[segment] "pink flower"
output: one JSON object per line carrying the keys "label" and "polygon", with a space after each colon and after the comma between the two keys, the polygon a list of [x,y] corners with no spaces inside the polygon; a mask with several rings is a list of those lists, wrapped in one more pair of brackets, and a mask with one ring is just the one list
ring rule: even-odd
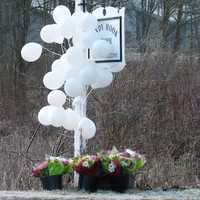
{"label": "pink flower", "polygon": [[48,161],[46,161],[40,164],[32,170],[32,174],[33,176],[37,176],[42,170],[48,167]]}
{"label": "pink flower", "polygon": [[92,154],[91,158],[94,162],[95,161],[97,160],[97,156],[93,155]]}
{"label": "pink flower", "polygon": [[66,165],[70,164],[69,163],[69,161],[67,160],[63,160],[63,164]]}

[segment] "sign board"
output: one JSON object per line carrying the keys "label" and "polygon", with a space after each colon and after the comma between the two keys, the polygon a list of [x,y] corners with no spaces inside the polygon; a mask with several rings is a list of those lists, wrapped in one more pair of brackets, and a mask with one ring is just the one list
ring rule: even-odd
{"label": "sign board", "polygon": [[96,62],[122,62],[122,17],[115,17],[111,18],[103,18],[98,20],[98,28],[97,26],[96,31],[100,36],[100,38],[108,42],[112,47],[112,51],[107,57],[96,60]]}
{"label": "sign board", "polygon": [[103,7],[96,9],[93,13],[98,19],[98,25],[96,29],[96,31],[98,34],[100,39],[107,41],[111,46],[112,51],[106,57],[102,58],[97,58],[96,61],[98,63],[125,63],[125,35],[124,20],[125,10],[124,8],[120,9],[120,10],[116,8],[111,7],[101,8]]}

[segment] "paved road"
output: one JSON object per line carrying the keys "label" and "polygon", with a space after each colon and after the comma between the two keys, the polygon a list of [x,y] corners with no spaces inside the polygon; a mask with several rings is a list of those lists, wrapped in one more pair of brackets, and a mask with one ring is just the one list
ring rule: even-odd
{"label": "paved road", "polygon": [[33,191],[22,192],[12,191],[0,191],[0,200],[200,200],[200,189],[189,189],[191,190],[177,191],[170,191],[166,192],[158,191],[136,192],[129,191],[128,193],[124,194],[120,194],[108,192],[101,192],[93,194],[90,194],[82,192],[62,191],[61,192],[55,191],[51,192]]}

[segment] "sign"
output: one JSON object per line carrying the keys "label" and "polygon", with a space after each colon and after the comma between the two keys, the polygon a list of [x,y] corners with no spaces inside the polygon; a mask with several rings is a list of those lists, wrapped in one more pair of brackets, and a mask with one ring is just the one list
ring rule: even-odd
{"label": "sign", "polygon": [[111,46],[111,52],[106,57],[102,58],[103,57],[96,59],[97,64],[98,63],[125,63],[125,36],[124,23],[125,9],[123,8],[119,10],[119,9],[111,7],[108,7],[104,8],[99,8],[92,12],[98,19],[98,25],[96,29],[96,31],[98,34],[100,39],[107,41]]}
{"label": "sign", "polygon": [[114,17],[112,18],[107,18],[99,19],[98,22],[98,27],[96,28],[96,32],[99,34],[101,39],[107,41],[112,47],[112,51],[107,57],[96,60],[96,62],[122,62],[122,17]]}

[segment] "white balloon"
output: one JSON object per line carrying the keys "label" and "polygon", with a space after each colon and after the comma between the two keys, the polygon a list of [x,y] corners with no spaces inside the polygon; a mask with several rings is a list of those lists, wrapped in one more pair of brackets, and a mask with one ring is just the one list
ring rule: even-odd
{"label": "white balloon", "polygon": [[47,25],[43,27],[40,32],[40,36],[43,41],[47,43],[52,43],[53,41],[53,37],[54,37],[51,33],[51,25]]}
{"label": "white balloon", "polygon": [[51,124],[50,117],[49,119],[49,114],[54,107],[49,105],[50,106],[46,106],[41,109],[38,114],[38,119],[41,124],[45,126],[47,126]]}
{"label": "white balloon", "polygon": [[60,127],[64,124],[65,118],[65,111],[63,107],[54,107],[49,114],[49,118],[51,122],[51,126],[52,125],[56,127]]}
{"label": "white balloon", "polygon": [[43,79],[44,86],[49,89],[51,90],[55,90],[61,88],[64,83],[65,79],[65,75],[64,77],[63,74],[56,72],[50,72],[46,73]]}
{"label": "white balloon", "polygon": [[[68,72],[66,72],[65,76],[65,80],[69,79],[73,77],[77,77],[79,75],[80,69],[81,66],[79,65],[75,65],[73,66],[70,64],[69,63],[67,60],[67,58],[66,53],[61,56],[60,60],[63,60],[67,65],[66,64],[67,68],[67,71],[66,68],[63,70]],[[57,65],[53,66],[52,67],[53,72],[54,70],[57,71],[55,70],[59,68],[54,67]],[[58,63],[60,63],[55,61],[56,63],[54,64]]]}
{"label": "white balloon", "polygon": [[63,126],[65,129],[73,131],[71,130],[73,130],[77,129],[79,121],[80,121],[80,117],[76,112],[69,108],[65,111],[65,120]]}
{"label": "white balloon", "polygon": [[75,24],[74,26],[72,18],[71,16],[66,18],[60,23],[60,27],[61,35],[67,39],[73,38],[71,37],[74,35],[75,31]]}
{"label": "white balloon", "polygon": [[62,106],[64,105],[66,101],[66,97],[65,93],[59,90],[53,90],[55,91],[51,91],[48,95],[47,99],[49,104],[55,106]]}
{"label": "white balloon", "polygon": [[96,31],[80,32],[77,31],[75,35],[73,37],[73,43],[74,45],[78,45],[82,46],[86,48],[91,48],[95,41],[96,41],[100,38],[99,37]]}
{"label": "white balloon", "polygon": [[81,70],[80,73],[80,77],[83,84],[88,85],[94,84],[96,82],[98,74],[96,68],[95,70],[95,66],[96,65],[92,66],[93,65],[86,67]]}
{"label": "white balloon", "polygon": [[39,59],[42,53],[42,46],[39,44],[38,43],[30,42],[31,43],[26,43],[28,44],[24,45],[21,51],[21,55],[24,60],[29,62],[33,62]]}
{"label": "white balloon", "polygon": [[62,35],[59,35],[57,38],[56,37],[54,42],[58,44],[63,44],[64,38]]}
{"label": "white balloon", "polygon": [[97,70],[98,69],[106,70],[110,71],[110,69],[112,64],[104,63],[96,63]]}
{"label": "white balloon", "polygon": [[73,13],[72,18],[73,23],[77,30],[79,28],[80,20],[85,14],[85,13],[81,11],[77,11]]}
{"label": "white balloon", "polygon": [[82,82],[81,81],[81,80],[73,78],[69,78],[71,79],[66,80],[65,84],[64,89],[67,95],[68,95],[72,97],[82,96],[84,91],[84,87]]}
{"label": "white balloon", "polygon": [[82,65],[85,61],[86,59],[86,55],[84,53],[83,49],[78,47],[70,47],[65,54],[65,58],[69,63],[72,67],[73,65],[73,67]]}
{"label": "white balloon", "polygon": [[90,139],[94,137],[96,132],[96,126],[94,122],[87,118],[82,118],[79,123],[78,128],[78,129],[82,131],[82,137],[85,139]]}
{"label": "white balloon", "polygon": [[67,61],[63,59],[59,59],[55,60],[52,64],[52,68],[51,66],[53,72],[59,72],[66,75],[71,69],[71,67]]}
{"label": "white balloon", "polygon": [[53,42],[60,44],[62,44],[64,39],[64,38],[61,33],[60,25],[56,24],[52,24],[50,30],[53,35],[54,33],[53,38]]}
{"label": "white balloon", "polygon": [[[84,64],[79,62],[80,61],[75,61],[77,62],[76,65],[72,65],[68,60],[68,53],[63,54],[60,58],[62,60],[63,60],[68,63],[68,65],[70,69],[70,71],[74,71],[79,72],[80,71],[80,67]],[[82,61],[85,62],[85,60]]]}
{"label": "white balloon", "polygon": [[73,69],[72,69],[68,71],[65,77],[65,81],[66,80],[76,77],[79,77],[79,70]]}
{"label": "white balloon", "polygon": [[92,87],[93,89],[102,88],[109,86],[112,82],[113,81],[113,77],[112,73],[106,70],[98,70],[98,74],[96,82],[92,85]]}
{"label": "white balloon", "polygon": [[95,59],[100,59],[104,58],[104,59],[108,57],[108,56],[112,51],[112,47],[109,43],[104,40],[99,40],[95,42],[92,47],[91,54],[92,58]]}
{"label": "white balloon", "polygon": [[53,18],[55,22],[59,24],[60,23],[67,17],[71,16],[71,12],[70,11],[67,7],[63,5],[60,5],[56,7],[53,11]]}
{"label": "white balloon", "polygon": [[126,64],[124,63],[115,63],[117,64],[112,64],[110,67],[109,71],[112,72],[119,72],[123,70],[125,68]]}
{"label": "white balloon", "polygon": [[59,58],[65,61],[67,61],[67,56],[65,52],[64,54],[61,54],[63,55]]}
{"label": "white balloon", "polygon": [[64,38],[61,34],[60,26],[57,24],[50,24],[45,26],[41,29],[40,34],[42,40],[47,43],[51,43],[55,42],[61,44],[63,43]]}
{"label": "white balloon", "polygon": [[81,20],[80,23],[80,29],[84,32],[90,31],[95,29],[97,26],[98,19],[93,15],[91,13],[87,13],[83,16],[81,16],[83,17],[79,19]]}
{"label": "white balloon", "polygon": [[[51,69],[53,71],[56,70],[57,68],[60,68],[60,66],[62,66],[61,68],[63,68],[62,62],[64,64],[66,63],[66,61],[60,59],[57,59],[53,61],[52,65],[51,65]],[[58,67],[59,66],[59,67]]]}

